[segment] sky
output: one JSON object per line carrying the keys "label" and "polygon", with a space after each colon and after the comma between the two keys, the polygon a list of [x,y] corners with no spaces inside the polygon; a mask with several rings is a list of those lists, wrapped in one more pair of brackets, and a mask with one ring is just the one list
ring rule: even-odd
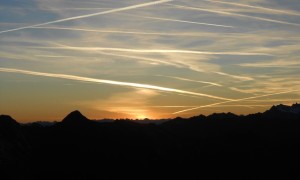
{"label": "sky", "polygon": [[79,110],[91,119],[114,118],[154,119],[193,116],[201,114],[205,115],[222,112],[232,112],[238,114],[247,114],[265,111],[275,104],[292,104],[300,101],[300,2],[295,0],[152,0],[41,0],[0,0],[0,114],[8,114],[20,122],[61,120],[65,115],[74,110]]}

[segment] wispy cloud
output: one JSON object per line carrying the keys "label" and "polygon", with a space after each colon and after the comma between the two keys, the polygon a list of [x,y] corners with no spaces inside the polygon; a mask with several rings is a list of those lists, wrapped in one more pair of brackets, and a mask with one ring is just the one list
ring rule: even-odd
{"label": "wispy cloud", "polygon": [[159,90],[159,91],[175,93],[191,95],[205,97],[214,99],[225,100],[230,100],[232,99],[206,94],[193,92],[182,90],[164,87],[146,84],[133,83],[129,82],[124,82],[109,80],[91,78],[78,76],[63,74],[46,73],[42,72],[30,71],[18,69],[4,68],[0,68],[0,72],[16,73],[32,75],[49,77],[65,79],[81,81],[88,82],[100,83],[107,84],[123,86],[138,88],[150,89],[155,90]]}
{"label": "wispy cloud", "polygon": [[[296,1],[262,0],[161,1],[157,0],[130,1],[58,0],[53,1],[35,0],[24,3],[10,3],[10,0],[0,0],[0,16],[4,20],[0,25],[0,66],[39,73],[48,72],[56,73],[67,82],[83,81],[79,88],[75,88],[78,84],[72,83],[74,88],[67,86],[55,90],[62,94],[61,101],[68,103],[67,109],[76,108],[76,102],[100,100],[94,103],[83,105],[77,108],[89,108],[96,112],[95,107],[116,106],[112,101],[120,102],[119,107],[127,107],[126,112],[136,109],[145,110],[159,118],[174,116],[172,112],[227,101],[200,95],[205,94],[233,100],[237,99],[300,89],[299,70],[299,50],[300,38],[298,25],[289,25],[284,23],[300,23],[298,16],[300,8]],[[3,107],[5,113],[15,116],[15,103],[28,107],[28,112],[34,114],[36,110],[32,107],[36,104],[40,104],[44,107],[51,106],[52,99],[34,99],[35,93],[28,94],[24,91],[18,91],[18,87],[29,89],[33,86],[22,78],[16,82],[15,74],[2,74],[0,81],[6,91],[0,93],[1,105],[11,105]],[[236,113],[251,113],[267,109],[257,105],[250,110],[246,105],[278,103],[277,99],[287,103],[299,101],[300,93],[294,92],[258,99],[253,99],[205,107],[201,113],[205,114],[227,110]],[[136,82],[151,87],[137,87],[133,84],[117,85],[113,83],[101,86],[101,93],[96,89],[89,89],[95,84],[104,82],[93,81],[90,77],[100,78],[100,80],[119,80],[125,83]],[[134,105],[116,101],[123,96],[127,96],[145,102]],[[44,85],[50,85],[46,77],[45,82],[34,87],[31,92],[49,93],[49,89],[45,90]],[[76,93],[86,90],[85,97],[63,96],[63,93],[69,93],[69,88]],[[155,91],[159,96],[148,96],[135,90]],[[10,100],[10,96],[26,97],[34,100],[29,102],[22,98],[18,102]],[[155,108],[149,106],[172,105],[175,107]],[[183,116],[195,115],[197,111],[183,113]],[[58,105],[56,109],[66,109],[65,105]],[[16,31],[16,33],[3,33],[7,30]],[[81,79],[71,75],[86,76]],[[157,74],[169,77],[154,77]],[[245,105],[240,110],[237,105]],[[146,100],[137,98],[147,96]],[[168,89],[159,90],[160,87]],[[181,107],[175,105],[187,105]]]}
{"label": "wispy cloud", "polygon": [[164,3],[174,1],[172,0],[159,0],[161,1],[156,1],[147,3],[139,4],[131,6],[127,6],[127,7],[113,9],[96,13],[89,14],[77,16],[61,19],[47,22],[33,25],[29,26],[26,26],[18,28],[1,31],[0,30],[0,34],[8,32],[16,31],[30,28],[42,26],[52,24],[64,22],[74,20],[86,18],[101,15],[113,13],[130,10],[133,9],[144,7],[161,4]]}

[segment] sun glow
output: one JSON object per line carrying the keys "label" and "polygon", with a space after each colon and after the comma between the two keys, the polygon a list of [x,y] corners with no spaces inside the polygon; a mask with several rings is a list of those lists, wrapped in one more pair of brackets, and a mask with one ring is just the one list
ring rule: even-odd
{"label": "sun glow", "polygon": [[144,114],[138,114],[137,113],[136,118],[140,120],[144,120],[144,119],[148,118],[148,116]]}

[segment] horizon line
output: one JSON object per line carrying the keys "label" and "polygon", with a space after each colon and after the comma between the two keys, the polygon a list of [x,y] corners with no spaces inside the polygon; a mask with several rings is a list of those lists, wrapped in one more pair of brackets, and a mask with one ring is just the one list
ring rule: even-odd
{"label": "horizon line", "polygon": [[[287,106],[291,107],[295,105],[300,105],[300,103],[296,102],[290,105],[280,103],[276,105],[270,105],[270,108],[262,112],[251,113],[247,114],[238,114],[228,111],[229,112],[222,111],[224,112],[216,112],[206,115],[200,113],[200,114],[188,117],[183,117],[179,116],[166,118],[147,118],[149,117],[141,118],[131,118],[127,117],[119,118],[108,118],[108,117],[97,119],[91,119],[87,117],[86,118],[90,121],[98,121],[107,120],[116,121],[120,120],[139,121],[152,121],[169,120],[173,120],[177,118],[186,119],[188,119],[199,116],[203,116],[208,117],[215,114],[233,114],[237,116],[248,116],[250,115],[264,113],[268,111],[273,107],[279,106],[284,105],[282,106]],[[81,115],[85,117],[86,116],[82,114],[80,110],[73,110],[65,116],[60,120],[39,120],[24,122],[23,123],[19,122],[9,114],[0,114],[0,117],[5,116],[7,116],[16,121],[17,123],[22,124],[41,123],[59,123],[63,121],[63,119],[72,113],[78,111]],[[264,106],[269,106],[267,105],[266,105]],[[289,112],[287,113],[292,113],[290,112]]]}

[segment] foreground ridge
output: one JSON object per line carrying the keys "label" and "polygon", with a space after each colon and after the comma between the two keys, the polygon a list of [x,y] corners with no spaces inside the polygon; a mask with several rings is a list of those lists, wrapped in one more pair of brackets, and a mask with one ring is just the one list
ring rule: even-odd
{"label": "foreground ridge", "polygon": [[216,113],[208,116],[200,115],[185,119],[180,117],[157,123],[153,121],[146,123],[126,120],[108,121],[100,121],[90,120],[77,110],[70,113],[60,122],[47,125],[40,123],[20,124],[8,115],[0,115],[0,163],[2,175],[6,179],[20,179],[24,178],[37,179],[82,179],[118,179],[126,177],[133,179],[175,178],[190,179],[222,179],[226,178],[235,179],[294,179],[299,177],[295,162],[300,161],[300,122],[299,103],[291,106],[277,105],[264,112],[243,116],[230,113]]}

